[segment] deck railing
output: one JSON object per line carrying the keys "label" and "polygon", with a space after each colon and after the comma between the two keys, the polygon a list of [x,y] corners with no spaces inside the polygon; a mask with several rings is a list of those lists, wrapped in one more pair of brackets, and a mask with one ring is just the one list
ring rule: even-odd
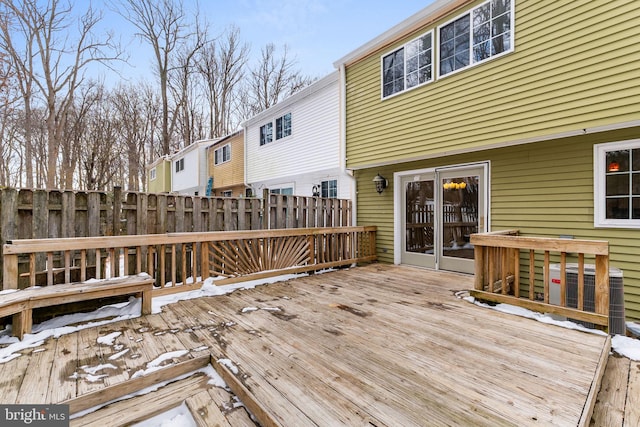
{"label": "deck railing", "polygon": [[[36,285],[47,286],[56,284],[124,276],[144,272],[156,278],[155,294],[176,292],[200,285],[198,278],[218,277],[217,285],[290,273],[298,273],[376,260],[375,242],[376,226],[362,227],[311,228],[196,233],[174,233],[132,236],[51,239],[29,239],[9,241],[3,248],[3,289],[17,289]],[[37,257],[46,259],[44,270],[37,270]],[[18,265],[28,266],[27,271],[19,271]],[[19,264],[19,258],[29,260]]]}
{"label": "deck railing", "polygon": [[[602,241],[519,236],[516,229],[490,233],[475,234],[470,237],[475,253],[475,290],[471,293],[479,299],[495,302],[513,304],[537,311],[566,316],[573,319],[607,327],[609,323],[609,253],[608,242]],[[584,299],[585,291],[585,256],[589,259],[593,259],[595,266],[595,312],[585,311]],[[567,285],[566,275],[568,257],[577,262],[577,307],[567,307]],[[559,300],[550,305],[550,267],[552,259],[559,264]]]}

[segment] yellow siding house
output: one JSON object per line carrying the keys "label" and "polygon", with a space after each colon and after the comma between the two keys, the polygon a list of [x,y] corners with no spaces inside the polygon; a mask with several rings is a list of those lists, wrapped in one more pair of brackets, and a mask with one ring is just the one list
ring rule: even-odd
{"label": "yellow siding house", "polygon": [[473,251],[468,239],[471,233],[516,228],[526,235],[609,240],[612,266],[624,271],[626,317],[640,320],[640,0],[437,0],[428,7],[335,62],[342,73],[346,165],[357,180],[357,224],[378,224],[378,255],[383,261],[465,272],[473,271]]}
{"label": "yellow siding house", "polygon": [[240,130],[221,139],[207,148],[207,160],[209,175],[209,179],[211,182],[211,196],[240,197],[251,196],[250,189],[248,194],[247,191],[248,187],[244,184],[244,132]]}

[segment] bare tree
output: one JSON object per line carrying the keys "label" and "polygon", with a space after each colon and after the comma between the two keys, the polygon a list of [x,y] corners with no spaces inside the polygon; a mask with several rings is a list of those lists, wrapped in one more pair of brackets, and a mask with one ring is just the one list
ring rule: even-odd
{"label": "bare tree", "polygon": [[295,61],[288,56],[288,48],[284,46],[282,55],[277,56],[276,45],[269,43],[261,51],[261,57],[257,65],[251,70],[244,100],[244,114],[246,119],[274,105],[280,101],[312,83],[312,79],[304,76],[294,68]]}
{"label": "bare tree", "polygon": [[[23,165],[25,170],[26,186],[33,187],[33,180],[34,176],[32,146],[33,148],[32,133],[32,107],[34,91],[34,42],[36,29],[26,25],[23,21],[16,19],[14,13],[5,0],[0,2],[0,49],[6,53],[6,58],[11,64],[22,99],[23,127],[23,134],[24,138],[22,142],[24,149]],[[19,45],[14,44],[14,38],[22,38],[24,42]]]}
{"label": "bare tree", "polygon": [[171,127],[175,126],[179,128],[181,139],[181,143],[186,146],[198,138],[195,132],[198,112],[198,107],[195,77],[197,71],[196,62],[199,51],[206,45],[208,36],[206,32],[196,19],[195,27],[195,31],[189,39],[185,41],[176,53],[170,72],[170,84],[176,104]]}
{"label": "bare tree", "polygon": [[159,78],[162,107],[162,136],[161,140],[162,154],[169,154],[171,147],[169,91],[169,74],[173,56],[179,52],[181,46],[193,36],[193,27],[185,12],[182,0],[117,0],[119,5],[119,13],[137,28],[137,36],[152,46],[155,61],[154,66]]}
{"label": "bare tree", "polygon": [[197,63],[199,72],[204,82],[206,99],[208,104],[209,128],[208,138],[222,137],[232,132],[239,121],[233,104],[238,101],[238,90],[242,80],[245,76],[244,69],[248,59],[249,49],[248,45],[240,41],[240,30],[236,27],[232,27],[218,39],[208,44],[201,50]]}
{"label": "bare tree", "polygon": [[123,149],[127,162],[127,185],[129,191],[138,191],[145,188],[145,166],[148,159],[158,156],[159,150],[155,149],[154,136],[160,127],[160,113],[156,96],[151,87],[142,83],[123,86],[119,86],[113,90],[110,97],[113,108],[112,119],[117,120],[119,124],[119,136],[122,140]]}
{"label": "bare tree", "polygon": [[22,37],[33,42],[27,49],[37,64],[31,64],[31,68],[23,68],[24,75],[29,74],[42,97],[46,112],[47,137],[46,162],[46,186],[53,189],[56,185],[58,158],[65,131],[68,114],[73,105],[75,92],[83,82],[85,69],[92,63],[99,62],[103,63],[119,57],[116,45],[112,45],[110,35],[104,40],[95,40],[93,33],[102,16],[91,7],[79,18],[77,31],[72,28],[75,21],[72,2],[62,4],[60,0],[49,0],[45,6],[39,0],[0,0],[0,5],[4,14],[9,17],[13,29],[20,31],[16,34],[6,34],[13,41]]}

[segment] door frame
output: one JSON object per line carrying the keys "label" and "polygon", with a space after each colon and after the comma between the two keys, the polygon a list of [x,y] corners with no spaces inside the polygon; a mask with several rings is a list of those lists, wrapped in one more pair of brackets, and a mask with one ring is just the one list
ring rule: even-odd
{"label": "door frame", "polygon": [[[489,214],[491,204],[490,179],[491,164],[490,160],[483,161],[464,163],[401,171],[393,173],[394,189],[394,264],[402,264],[401,260],[403,223],[404,219],[402,214],[403,210],[402,203],[404,189],[402,185],[402,178],[408,176],[429,173],[434,173],[436,181],[439,179],[438,171],[455,172],[457,169],[462,171],[468,168],[482,168],[484,172],[484,206],[483,213],[485,220],[485,231],[491,231],[491,218]],[[435,270],[440,269],[439,260],[436,255],[435,264]],[[438,234],[440,233],[436,233],[436,239],[435,244],[438,249],[440,244]],[[440,202],[438,192],[436,192],[436,206],[439,206]]]}

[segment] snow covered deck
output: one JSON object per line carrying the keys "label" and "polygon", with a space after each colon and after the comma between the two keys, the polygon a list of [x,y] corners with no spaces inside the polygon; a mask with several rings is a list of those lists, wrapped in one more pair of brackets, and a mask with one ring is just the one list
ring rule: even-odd
{"label": "snow covered deck", "polygon": [[[163,306],[162,313],[120,321],[67,334],[21,351],[23,355],[0,364],[0,393],[2,403],[57,403],[85,395],[154,371],[157,366],[189,361],[212,355],[213,360],[228,359],[237,370],[238,383],[227,382],[237,394],[241,385],[247,407],[262,411],[264,425],[404,425],[558,425],[565,426],[588,425],[610,344],[608,337],[571,330],[480,307],[455,296],[456,291],[473,289],[473,277],[392,265],[375,264],[305,277],[220,296],[194,299]],[[186,398],[177,391],[172,397],[179,403]],[[157,399],[158,405],[166,405],[166,400]]]}

